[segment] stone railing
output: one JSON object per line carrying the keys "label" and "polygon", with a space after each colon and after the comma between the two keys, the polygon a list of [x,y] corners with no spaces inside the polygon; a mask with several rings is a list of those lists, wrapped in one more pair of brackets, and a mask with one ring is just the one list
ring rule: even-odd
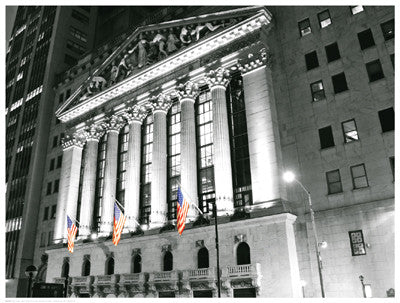
{"label": "stone railing", "polygon": [[[260,271],[260,265],[261,264],[257,263],[255,264],[251,264],[232,266],[228,266],[227,268],[222,270],[224,276],[234,277],[243,276],[252,276],[257,275]],[[225,271],[225,276],[224,274]]]}
{"label": "stone railing", "polygon": [[107,285],[114,284],[118,282],[119,275],[102,275],[100,276],[96,276],[95,279],[94,284],[99,285]]}
{"label": "stone railing", "polygon": [[120,283],[134,283],[139,281],[139,279],[140,281],[142,276],[143,278],[143,273],[131,273],[129,274],[121,274],[120,277]]}
{"label": "stone railing", "polygon": [[145,291],[145,286],[148,274],[143,272],[141,273],[132,273],[122,274],[120,275],[119,288],[120,292],[125,294],[125,297],[129,297],[137,293],[144,293]]}
{"label": "stone railing", "polygon": [[189,279],[189,280],[208,279],[213,279],[217,276],[216,273],[216,268],[213,267],[211,268],[195,269],[191,270],[187,270],[183,272],[183,275],[182,279],[184,280]]}
{"label": "stone railing", "polygon": [[158,291],[178,291],[179,287],[178,288],[179,277],[180,273],[177,271],[164,271],[162,272],[154,272],[149,274],[148,284],[149,286],[149,291],[153,293],[157,292]]}
{"label": "stone railing", "polygon": [[54,283],[59,284],[65,284],[65,279],[67,278],[63,277],[58,277],[60,278],[54,278],[53,281]]}
{"label": "stone railing", "polygon": [[216,285],[217,279],[217,271],[215,267],[210,268],[196,269],[187,270],[183,271],[182,276],[182,288],[181,286],[183,292],[198,290],[209,290],[216,289],[217,283]]}
{"label": "stone railing", "polygon": [[261,277],[262,279],[261,270],[261,266],[258,262],[254,264],[250,264],[233,266],[228,266],[222,269],[221,282],[222,280],[222,287],[226,290],[234,288],[245,288],[252,287],[256,288],[257,294],[261,285]]}
{"label": "stone railing", "polygon": [[149,281],[150,280],[151,280],[155,282],[161,282],[173,280],[178,280],[179,278],[178,272],[176,271],[164,271],[162,272],[158,272],[150,273]]}

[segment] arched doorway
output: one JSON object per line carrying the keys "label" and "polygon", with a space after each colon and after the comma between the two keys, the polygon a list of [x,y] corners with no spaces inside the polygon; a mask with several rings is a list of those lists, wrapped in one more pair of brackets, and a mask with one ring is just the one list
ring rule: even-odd
{"label": "arched doorway", "polygon": [[109,275],[115,274],[114,273],[114,259],[113,257],[109,257],[106,261],[106,273],[104,274]]}
{"label": "arched doorway", "polygon": [[198,251],[198,268],[208,268],[209,266],[209,255],[208,250],[205,246]]}
{"label": "arched doorway", "polygon": [[167,251],[164,255],[163,266],[163,271],[172,271],[173,267],[173,256],[171,252]]}
{"label": "arched doorway", "polygon": [[237,257],[237,265],[242,265],[249,264],[251,263],[250,258],[250,249],[249,245],[245,242],[241,242],[238,246],[236,251]]}

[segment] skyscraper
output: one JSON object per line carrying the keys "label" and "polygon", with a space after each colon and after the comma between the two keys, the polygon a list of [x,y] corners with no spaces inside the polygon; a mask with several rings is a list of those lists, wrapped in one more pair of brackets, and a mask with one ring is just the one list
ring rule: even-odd
{"label": "skyscraper", "polygon": [[97,8],[83,7],[25,6],[18,9],[7,52],[6,67],[6,180],[7,187],[6,202],[6,264],[7,296],[26,296],[26,283],[25,268],[33,263],[34,252],[38,214],[41,198],[41,188],[45,166],[46,150],[53,113],[54,92],[53,87],[56,74],[77,62],[77,58],[92,47],[94,40],[94,31]]}

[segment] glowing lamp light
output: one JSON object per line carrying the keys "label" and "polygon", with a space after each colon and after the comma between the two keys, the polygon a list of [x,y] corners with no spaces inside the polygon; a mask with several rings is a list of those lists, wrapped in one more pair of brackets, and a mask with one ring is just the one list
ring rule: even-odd
{"label": "glowing lamp light", "polygon": [[323,249],[327,248],[328,244],[326,241],[321,241],[319,244],[319,246]]}
{"label": "glowing lamp light", "polygon": [[98,236],[96,233],[92,233],[91,235],[91,239],[94,240],[96,240]]}
{"label": "glowing lamp light", "polygon": [[285,182],[290,183],[294,181],[295,180],[295,176],[293,172],[289,171],[288,171],[283,174],[283,178]]}

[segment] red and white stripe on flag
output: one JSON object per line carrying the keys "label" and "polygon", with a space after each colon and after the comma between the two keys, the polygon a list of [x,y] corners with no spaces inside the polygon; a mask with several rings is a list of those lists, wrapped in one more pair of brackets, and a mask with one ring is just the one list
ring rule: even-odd
{"label": "red and white stripe on flag", "polygon": [[180,188],[178,188],[177,199],[178,197],[177,208],[177,225],[178,233],[181,235],[185,227],[186,218],[189,208],[189,204],[187,200],[184,197],[182,193]]}
{"label": "red and white stripe on flag", "polygon": [[126,219],[126,218],[116,203],[115,201],[114,204],[114,219],[113,236],[112,240],[114,245],[117,246],[120,240],[121,236],[124,226]]}

